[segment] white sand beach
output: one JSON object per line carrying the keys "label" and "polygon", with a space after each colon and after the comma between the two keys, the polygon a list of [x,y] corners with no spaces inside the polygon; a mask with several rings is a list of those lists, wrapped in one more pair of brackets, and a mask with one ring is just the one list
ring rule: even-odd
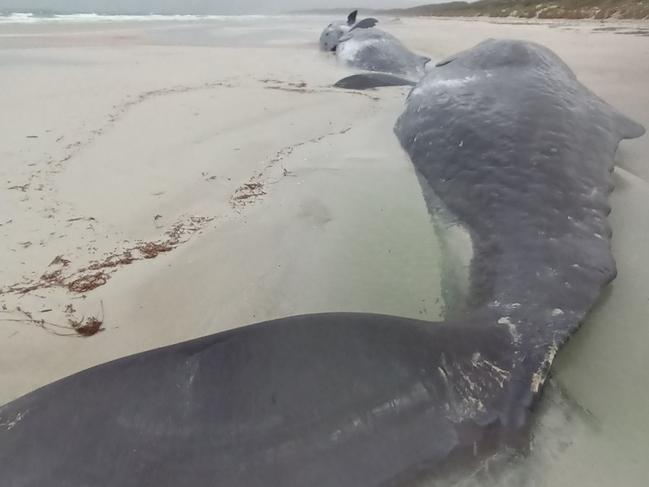
{"label": "white sand beach", "polygon": [[[318,36],[328,19],[316,16],[131,22],[50,22],[0,25],[0,404],[83,369],[134,353],[260,321],[297,314],[330,311],[363,311],[437,320],[443,316],[442,260],[450,242],[439,242],[411,164],[391,131],[408,89],[388,88],[362,93],[337,90],[330,85],[352,72],[316,48]],[[649,136],[620,145],[611,219],[619,275],[580,332],[559,355],[547,393],[539,409],[532,452],[513,471],[535,485],[642,486],[648,477],[649,425],[645,419],[649,402],[649,260],[646,255],[649,244]],[[526,39],[544,44],[559,54],[589,89],[649,128],[649,36],[633,33],[647,28],[647,22],[546,21],[385,18],[380,24],[414,50],[438,60],[490,37]],[[83,338],[69,324],[95,317],[103,321],[102,332]],[[458,274],[465,273],[470,252],[460,231],[449,245],[459,249]]]}

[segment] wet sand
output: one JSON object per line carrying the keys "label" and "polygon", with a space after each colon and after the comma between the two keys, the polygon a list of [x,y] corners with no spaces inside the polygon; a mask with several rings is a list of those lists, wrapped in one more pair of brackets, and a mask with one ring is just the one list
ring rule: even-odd
{"label": "wet sand", "polygon": [[[441,285],[448,257],[441,253],[462,236],[438,238],[426,209],[413,168],[392,134],[392,126],[402,107],[406,89],[393,88],[362,94],[332,90],[330,85],[350,72],[317,51],[316,42],[325,19],[313,17],[242,22],[9,25],[0,26],[0,138],[1,142],[0,244],[4,250],[0,267],[0,404],[66,375],[121,356],[271,318],[320,311],[368,311],[437,320],[444,314]],[[646,208],[649,201],[649,137],[621,144],[611,219],[619,275],[589,320],[559,357],[540,411],[531,454],[511,468],[506,480],[481,471],[473,481],[512,485],[643,485],[649,471],[644,460],[649,452],[649,428],[644,418],[649,400],[646,317],[649,311]],[[520,38],[540,42],[556,51],[590,89],[649,128],[649,37],[622,33],[637,30],[644,24],[626,22],[601,24],[593,21],[492,21],[452,19],[382,19],[382,26],[436,61],[489,37]],[[84,339],[68,324],[99,317],[104,331]]]}
{"label": "wet sand", "polygon": [[[349,93],[329,87],[348,72],[316,49],[318,22],[305,31],[254,23],[248,26],[212,24],[89,25],[9,26],[16,32],[0,35],[1,87],[3,153],[0,239],[6,251],[1,268],[3,316],[0,349],[0,404],[73,372],[125,355],[259,321],[295,314],[336,310],[365,311],[438,319],[441,311],[438,243],[411,165],[391,131],[403,103],[405,88],[370,94]],[[103,331],[90,338],[77,338],[75,330],[59,327],[91,317],[103,319]]]}

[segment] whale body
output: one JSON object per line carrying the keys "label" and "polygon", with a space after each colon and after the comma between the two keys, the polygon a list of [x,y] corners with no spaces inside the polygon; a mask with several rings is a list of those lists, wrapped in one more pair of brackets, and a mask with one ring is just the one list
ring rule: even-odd
{"label": "whale body", "polygon": [[389,33],[375,27],[378,21],[372,18],[366,18],[356,23],[357,10],[349,15],[347,21],[338,21],[330,23],[323,31],[320,38],[320,48],[325,51],[334,52],[339,61],[351,67],[367,71],[398,75],[409,79],[401,84],[408,84],[415,80],[419,80],[425,73],[425,67],[431,58],[418,55],[409,50],[401,41]]}
{"label": "whale body", "polygon": [[431,58],[418,55],[410,51],[395,37],[389,33],[376,28],[353,30],[341,37],[335,54],[339,60],[352,67],[368,71],[380,72],[406,76],[418,80],[425,74],[425,67]]}
{"label": "whale body", "polygon": [[525,445],[530,412],[558,348],[573,334],[616,271],[610,248],[611,233],[606,220],[614,156],[620,139],[642,135],[643,129],[587,90],[557,56],[539,45],[516,41],[487,41],[434,69],[414,87],[394,131],[415,166],[432,211],[441,204],[470,232],[475,250],[471,268],[471,302],[465,318],[437,323],[390,316],[339,313],[291,317],[241,328],[117,360],[48,385],[0,408],[0,484],[12,487],[191,486],[406,486],[453,472],[465,472],[504,447]]}
{"label": "whale body", "polygon": [[508,40],[488,40],[441,63],[417,84],[408,95],[406,109],[395,125],[395,133],[414,164],[425,194],[434,194],[431,205],[442,204],[471,234],[474,250],[471,273],[470,312],[482,326],[508,328],[512,336],[512,354],[516,356],[502,412],[507,424],[524,425],[531,405],[559,348],[577,329],[603,289],[617,275],[611,248],[608,195],[613,189],[614,158],[620,139],[640,137],[645,129],[617,111],[582,85],[566,64],[550,50],[536,43]]}

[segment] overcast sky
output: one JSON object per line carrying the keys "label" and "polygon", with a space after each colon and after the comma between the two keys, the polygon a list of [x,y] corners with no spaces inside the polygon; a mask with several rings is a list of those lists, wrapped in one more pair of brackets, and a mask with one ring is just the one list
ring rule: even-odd
{"label": "overcast sky", "polygon": [[364,7],[385,8],[419,5],[429,3],[435,3],[441,0],[353,0],[349,1],[341,0],[0,0],[0,10],[22,10],[41,9],[70,12],[121,13],[209,13],[222,14],[283,12],[300,9],[349,7],[360,8]]}

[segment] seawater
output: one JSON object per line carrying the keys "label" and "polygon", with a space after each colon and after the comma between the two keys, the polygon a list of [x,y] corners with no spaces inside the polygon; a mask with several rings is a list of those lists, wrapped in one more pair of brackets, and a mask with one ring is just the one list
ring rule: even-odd
{"label": "seawater", "polygon": [[179,21],[186,22],[206,21],[241,22],[261,21],[273,18],[278,19],[284,19],[289,17],[278,15],[273,16],[263,15],[192,15],[188,14],[178,15],[149,14],[147,15],[108,15],[92,13],[76,14],[59,14],[45,15],[33,13],[10,13],[5,15],[0,14],[0,24],[26,24],[49,23],[84,23],[95,22],[100,23],[123,22]]}

